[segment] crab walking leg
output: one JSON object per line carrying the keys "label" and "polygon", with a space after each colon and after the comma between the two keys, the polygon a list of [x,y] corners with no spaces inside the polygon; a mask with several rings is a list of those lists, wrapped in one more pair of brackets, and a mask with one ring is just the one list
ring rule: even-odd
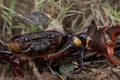
{"label": "crab walking leg", "polygon": [[82,47],[81,50],[75,53],[74,53],[71,55],[69,56],[76,56],[78,65],[78,69],[77,67],[73,72],[72,70],[72,73],[76,73],[81,72],[82,68],[83,70],[84,65],[83,60],[84,56],[86,53],[86,51],[84,47]]}
{"label": "crab walking leg", "polygon": [[72,46],[72,44],[69,44],[69,45],[59,52],[58,52],[54,54],[49,54],[48,57],[50,59],[55,59],[61,57],[65,55],[68,55],[70,53],[66,51],[69,50]]}
{"label": "crab walking leg", "polygon": [[82,71],[80,70],[82,70],[84,66],[83,61],[83,55],[84,54],[80,53],[76,55],[77,58],[78,68],[77,68],[73,71],[71,72],[73,73],[77,73]]}
{"label": "crab walking leg", "polygon": [[12,64],[12,70],[15,76],[23,77],[24,76],[20,67],[20,62],[18,57],[12,55],[12,53],[8,51],[0,51],[0,59],[4,61],[6,61]]}
{"label": "crab walking leg", "polygon": [[12,61],[12,70],[15,76],[22,77],[24,77],[23,72],[20,66],[21,65],[20,62],[20,58],[19,57],[15,57]]}
{"label": "crab walking leg", "polygon": [[74,71],[71,72],[73,73],[77,73],[81,71],[84,65],[83,62],[83,58],[86,53],[86,49],[85,49],[84,45],[80,47],[80,50],[75,53],[71,52],[70,49],[71,48],[73,48],[73,46],[74,45],[70,44],[61,51],[55,54],[50,54],[49,57],[50,59],[54,59],[58,58],[62,56],[66,56],[64,55],[69,56],[76,56],[78,65],[78,69],[77,67]]}
{"label": "crab walking leg", "polygon": [[82,70],[84,66],[83,60],[85,53],[86,55],[86,51],[83,47],[81,51],[77,51],[80,53],[78,54],[76,54],[77,59],[78,67],[77,69],[72,72],[74,73],[82,72],[80,71]]}
{"label": "crab walking leg", "polygon": [[70,55],[69,56],[71,57],[76,56],[78,65],[77,69],[76,67],[74,71],[72,71],[73,75],[75,73],[81,72],[81,70],[82,70],[84,66],[83,59],[85,53],[83,52],[85,51],[79,51]]}
{"label": "crab walking leg", "polygon": [[71,54],[71,52],[69,50],[72,48],[81,48],[82,44],[82,41],[76,36],[71,36],[70,40],[71,38],[71,41],[65,48],[58,52],[57,53],[48,55],[48,58],[51,59],[59,58],[60,57]]}
{"label": "crab walking leg", "polygon": [[4,61],[6,61],[10,63],[12,62],[11,56],[12,56],[11,52],[7,51],[0,51],[0,59]]}

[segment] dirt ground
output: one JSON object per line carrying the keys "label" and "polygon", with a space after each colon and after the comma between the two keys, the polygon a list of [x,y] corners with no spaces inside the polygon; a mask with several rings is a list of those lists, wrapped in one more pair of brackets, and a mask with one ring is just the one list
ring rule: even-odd
{"label": "dirt ground", "polygon": [[[84,61],[84,67],[82,71],[78,73],[74,74],[69,74],[69,75],[66,79],[62,74],[53,75],[50,71],[46,70],[45,70],[41,73],[38,72],[38,68],[36,67],[34,63],[30,63],[30,64],[25,68],[24,69],[24,76],[26,77],[22,78],[14,77],[14,76],[11,70],[10,66],[11,65],[5,62],[1,65],[0,66],[0,70],[1,74],[0,75],[1,75],[0,80],[120,80],[120,63],[116,64],[118,65],[113,65],[109,63],[106,59],[102,58],[102,59],[99,57],[98,57],[93,60],[89,59]],[[115,54],[119,55],[119,51]],[[31,64],[32,66],[31,68],[30,65]],[[94,59],[94,56],[93,57]],[[68,74],[67,72],[66,73]]]}

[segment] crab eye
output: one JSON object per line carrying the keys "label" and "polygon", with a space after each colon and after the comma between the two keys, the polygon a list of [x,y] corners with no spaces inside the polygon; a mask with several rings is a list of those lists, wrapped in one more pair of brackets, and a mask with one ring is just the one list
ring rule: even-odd
{"label": "crab eye", "polygon": [[23,39],[26,41],[29,41],[29,39],[27,38]]}

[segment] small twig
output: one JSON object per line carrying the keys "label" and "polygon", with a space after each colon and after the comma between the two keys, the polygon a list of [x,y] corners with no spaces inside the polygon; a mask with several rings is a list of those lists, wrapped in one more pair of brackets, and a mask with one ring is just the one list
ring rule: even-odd
{"label": "small twig", "polygon": [[43,80],[42,77],[38,71],[38,69],[34,63],[32,62],[31,61],[33,68],[33,72],[37,79],[38,80]]}
{"label": "small twig", "polygon": [[0,43],[3,45],[7,46],[8,48],[8,44],[7,44],[0,39]]}
{"label": "small twig", "polygon": [[71,26],[71,30],[75,31],[74,30],[75,28],[74,27],[76,26],[77,22],[80,17],[80,15],[79,13],[73,21]]}
{"label": "small twig", "polygon": [[3,29],[3,35],[4,37],[5,35],[4,32],[5,33],[6,21],[5,19]]}
{"label": "small twig", "polygon": [[115,71],[111,70],[113,74],[115,74],[118,79],[120,79],[120,77]]}

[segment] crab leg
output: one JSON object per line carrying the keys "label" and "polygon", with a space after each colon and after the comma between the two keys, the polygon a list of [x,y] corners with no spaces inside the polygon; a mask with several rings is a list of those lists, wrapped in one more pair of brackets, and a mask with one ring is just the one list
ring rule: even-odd
{"label": "crab leg", "polygon": [[20,77],[24,77],[22,70],[20,66],[21,65],[20,62],[20,58],[15,56],[12,61],[12,67],[14,75]]}
{"label": "crab leg", "polygon": [[50,59],[55,59],[61,57],[65,55],[68,55],[70,53],[66,51],[69,50],[72,46],[72,44],[70,44],[67,46],[62,50],[61,51],[54,54],[49,54],[48,57]]}
{"label": "crab leg", "polygon": [[80,51],[77,52],[72,54],[72,56],[76,56],[78,65],[78,69],[77,67],[73,72],[72,70],[72,73],[76,73],[81,72],[81,71],[84,66],[83,60],[85,53],[86,55],[86,50],[82,47]]}
{"label": "crab leg", "polygon": [[19,57],[14,56],[10,53],[12,52],[6,51],[0,51],[0,59],[8,62],[12,64],[12,70],[15,76],[23,77],[24,76],[21,70],[20,65],[20,61]]}
{"label": "crab leg", "polygon": [[76,55],[77,57],[78,68],[77,68],[72,72],[75,73],[81,72],[81,71],[84,66],[83,61],[83,55],[84,54],[80,53]]}
{"label": "crab leg", "polygon": [[71,36],[70,40],[71,38],[71,41],[65,48],[58,52],[57,53],[48,55],[49,60],[50,59],[53,59],[67,55],[72,54],[69,52],[70,48],[81,48],[82,44],[82,41],[76,36]]}
{"label": "crab leg", "polygon": [[3,60],[4,60],[11,63],[13,61],[9,58],[12,56],[11,53],[12,52],[6,51],[0,51],[0,59]]}

